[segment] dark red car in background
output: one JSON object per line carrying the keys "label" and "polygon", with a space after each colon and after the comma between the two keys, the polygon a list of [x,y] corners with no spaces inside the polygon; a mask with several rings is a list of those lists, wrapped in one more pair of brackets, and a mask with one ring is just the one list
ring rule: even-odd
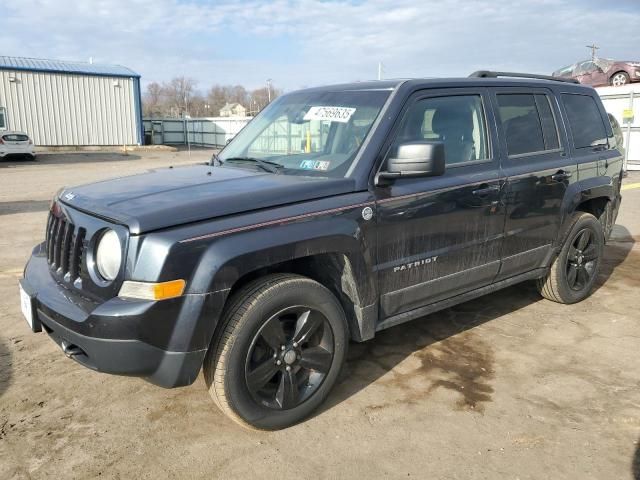
{"label": "dark red car in background", "polygon": [[604,86],[608,85],[617,86],[628,84],[632,82],[640,82],[640,62],[630,61],[618,61],[602,58],[594,58],[596,59],[582,61],[555,71],[552,75],[558,77],[572,78],[577,79],[580,83],[595,86]]}

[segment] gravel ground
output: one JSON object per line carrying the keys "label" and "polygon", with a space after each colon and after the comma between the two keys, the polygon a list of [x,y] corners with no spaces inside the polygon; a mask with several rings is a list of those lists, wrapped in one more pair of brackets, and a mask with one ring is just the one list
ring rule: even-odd
{"label": "gravel ground", "polygon": [[[195,150],[189,159],[187,152],[136,152],[126,156],[105,153],[43,154],[38,162],[0,162],[0,457],[0,478],[266,478],[282,480],[291,478],[606,479],[640,478],[640,372],[639,297],[640,289],[640,188],[625,190],[622,210],[593,296],[578,305],[562,306],[541,299],[529,284],[520,285],[380,333],[372,342],[352,344],[343,379],[314,418],[282,432],[263,433],[244,430],[223,416],[210,400],[201,377],[187,388],[164,390],[138,379],[103,375],[86,369],[67,359],[45,334],[31,334],[19,310],[17,281],[31,248],[43,238],[49,199],[60,186],[77,184],[173,164],[208,160],[211,151]],[[640,174],[625,179],[627,184],[640,183]]]}

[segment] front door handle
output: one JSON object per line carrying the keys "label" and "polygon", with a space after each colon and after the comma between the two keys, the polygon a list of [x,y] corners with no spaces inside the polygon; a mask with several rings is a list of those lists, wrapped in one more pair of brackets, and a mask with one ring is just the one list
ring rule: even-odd
{"label": "front door handle", "polygon": [[476,196],[483,197],[488,195],[492,193],[495,193],[500,191],[500,186],[496,185],[491,185],[489,186],[481,186],[481,188],[472,191],[472,194]]}
{"label": "front door handle", "polygon": [[560,182],[565,180],[571,177],[573,173],[561,170],[551,176],[552,181]]}

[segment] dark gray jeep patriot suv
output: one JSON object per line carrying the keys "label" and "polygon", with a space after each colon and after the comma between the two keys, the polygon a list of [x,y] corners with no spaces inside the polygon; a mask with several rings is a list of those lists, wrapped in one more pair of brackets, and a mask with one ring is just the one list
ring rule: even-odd
{"label": "dark gray jeep patriot suv", "polygon": [[589,295],[598,272],[604,245],[619,208],[622,161],[607,115],[595,90],[566,80],[511,73],[477,72],[468,78],[376,81],[308,89],[287,94],[271,103],[207,164],[161,170],[62,190],[53,198],[43,243],[35,247],[20,282],[22,309],[34,333],[43,330],[75,361],[101,372],[142,377],[165,388],[192,384],[202,368],[211,396],[225,413],[241,424],[261,429],[282,429],[306,417],[327,397],[339,374],[350,341],[365,342],[382,330],[522,281],[536,281],[541,294],[554,302],[576,303]]}

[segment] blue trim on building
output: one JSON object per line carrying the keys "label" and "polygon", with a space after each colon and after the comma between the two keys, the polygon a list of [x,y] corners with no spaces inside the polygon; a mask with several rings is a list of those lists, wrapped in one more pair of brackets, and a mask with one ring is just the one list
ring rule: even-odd
{"label": "blue trim on building", "polygon": [[134,104],[136,111],[136,116],[138,124],[137,132],[138,144],[140,145],[144,145],[144,129],[142,111],[142,100],[141,93],[140,78],[138,77],[133,79],[134,83]]}
{"label": "blue trim on building", "polygon": [[18,57],[0,56],[0,70],[28,71],[29,72],[49,72],[53,73],[115,77],[140,78],[139,74],[123,66],[117,65],[108,65],[79,62],[69,62],[54,60],[26,58]]}

